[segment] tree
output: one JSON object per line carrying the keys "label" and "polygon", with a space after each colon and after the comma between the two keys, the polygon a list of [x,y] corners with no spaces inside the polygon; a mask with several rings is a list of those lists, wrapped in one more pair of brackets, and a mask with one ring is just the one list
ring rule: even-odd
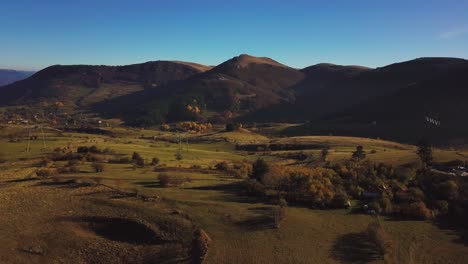
{"label": "tree", "polygon": [[155,165],[159,164],[160,160],[158,159],[160,158],[154,157],[151,162],[152,167],[153,166],[157,166]]}
{"label": "tree", "polygon": [[251,178],[258,180],[256,181],[261,181],[264,175],[269,172],[269,167],[268,163],[263,160],[264,159],[258,158],[253,164]]}
{"label": "tree", "polygon": [[241,124],[239,123],[227,123],[226,126],[226,131],[229,132],[235,131],[240,129],[241,128]]}
{"label": "tree", "polygon": [[228,163],[225,161],[224,161],[217,163],[215,166],[216,170],[225,171],[227,171],[229,167]]}
{"label": "tree", "polygon": [[140,159],[142,159],[141,155],[139,153],[135,152],[134,152],[132,156],[132,160],[134,161]]}
{"label": "tree", "polygon": [[433,153],[432,146],[426,141],[420,141],[417,146],[418,147],[417,152],[416,152],[424,166],[429,166],[432,164],[433,160]]}
{"label": "tree", "polygon": [[178,160],[179,161],[183,159],[183,157],[181,151],[178,151],[175,155],[176,160]]}
{"label": "tree", "polygon": [[352,158],[358,161],[360,161],[366,158],[366,154],[364,150],[363,151],[363,146],[358,146],[357,145],[355,153],[353,151]]}
{"label": "tree", "polygon": [[95,171],[95,172],[99,173],[104,171],[104,164],[100,163],[94,163],[91,165],[92,167]]}
{"label": "tree", "polygon": [[322,148],[321,153],[322,161],[324,161],[325,162],[327,157],[329,154],[329,146],[324,146],[326,147]]}

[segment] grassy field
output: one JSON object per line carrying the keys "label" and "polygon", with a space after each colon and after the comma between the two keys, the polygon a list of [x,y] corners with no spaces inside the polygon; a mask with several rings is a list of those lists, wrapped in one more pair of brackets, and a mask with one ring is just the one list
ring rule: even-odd
{"label": "grassy field", "polygon": [[[26,152],[28,141],[10,142],[6,135],[12,131],[18,132],[21,128],[2,129],[0,145],[1,156],[5,161],[0,164],[0,243],[4,245],[0,251],[0,263],[18,263],[71,262],[78,263],[165,263],[184,262],[189,249],[191,229],[200,228],[204,229],[212,239],[205,263],[379,263],[383,262],[362,239],[362,232],[373,219],[370,215],[355,214],[348,210],[314,210],[303,207],[287,207],[285,220],[279,229],[274,228],[270,215],[272,206],[269,201],[240,195],[242,188],[241,181],[228,174],[209,169],[219,161],[252,161],[261,157],[273,162],[285,162],[276,151],[251,153],[234,150],[237,142],[265,142],[268,138],[248,132],[224,133],[219,131],[203,136],[194,136],[188,140],[190,145],[182,144],[182,160],[177,160],[175,156],[180,144],[174,143],[176,134],[151,130],[112,129],[116,137],[74,133],[45,132],[46,147],[41,139],[30,141],[31,152]],[[457,241],[459,235],[453,231],[441,228],[431,221],[399,221],[381,218],[383,225],[394,241],[394,263],[463,263],[468,253],[468,247]],[[153,167],[135,168],[130,164],[105,164],[104,172],[94,173],[90,162],[81,161],[79,173],[61,174],[56,181],[27,178],[33,174],[41,157],[59,147],[92,146],[114,150],[119,156],[129,156],[136,151],[149,161],[154,157],[161,159],[158,169],[169,174],[189,177],[191,181],[179,187],[161,188]],[[330,161],[347,160],[357,145],[362,145],[367,151],[376,150],[375,154],[368,153],[368,159],[397,165],[417,160],[414,146],[379,140],[327,136],[272,139],[271,142],[283,143],[300,142],[325,144],[331,147]],[[100,218],[128,219],[118,228],[140,230],[142,226],[150,227],[165,243],[132,243],[116,239],[105,232],[98,232],[93,228],[100,225]],[[442,161],[468,157],[468,152],[438,150],[434,153],[437,160]],[[155,201],[143,201],[134,197],[125,197],[109,187],[147,197],[158,197]],[[317,156],[320,150],[305,150]],[[55,162],[54,166],[63,166],[66,162]],[[202,169],[190,169],[195,164]],[[66,180],[75,180],[67,185]],[[97,179],[103,185],[96,185]]]}

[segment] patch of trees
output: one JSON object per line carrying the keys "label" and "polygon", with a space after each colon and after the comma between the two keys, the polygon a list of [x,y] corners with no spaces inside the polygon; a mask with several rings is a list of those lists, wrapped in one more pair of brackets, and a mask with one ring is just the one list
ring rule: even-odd
{"label": "patch of trees", "polygon": [[272,166],[260,158],[252,164],[252,171],[244,184],[244,189],[247,195],[283,198],[289,203],[305,205],[314,208],[342,208],[350,206],[350,199],[359,200],[365,212],[415,219],[430,219],[436,216],[445,215],[451,212],[464,211],[458,208],[465,208],[468,200],[468,184],[465,178],[436,172],[426,169],[419,169],[415,166],[409,166],[395,167],[381,163],[373,163],[369,161],[362,161],[362,155],[360,159],[355,158],[341,164],[336,164],[324,167],[307,168],[301,167]]}
{"label": "patch of trees", "polygon": [[191,178],[184,176],[176,174],[170,175],[167,173],[166,173],[163,172],[158,175],[158,179],[161,186],[164,187],[175,186],[179,186],[187,182],[191,182]]}
{"label": "patch of trees", "polygon": [[211,123],[199,123],[192,121],[185,121],[177,123],[176,128],[177,130],[192,133],[200,133],[210,129],[213,127]]}
{"label": "patch of trees", "polygon": [[227,123],[225,129],[227,132],[231,132],[239,130],[242,126],[242,124],[237,122],[229,122],[231,123]]}

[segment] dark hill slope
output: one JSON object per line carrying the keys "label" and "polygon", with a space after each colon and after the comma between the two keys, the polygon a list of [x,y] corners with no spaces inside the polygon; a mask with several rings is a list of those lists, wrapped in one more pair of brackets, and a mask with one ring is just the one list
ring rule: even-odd
{"label": "dark hill slope", "polygon": [[[320,118],[295,130],[301,133],[330,133],[334,134],[368,136],[396,139],[412,142],[422,139],[427,139],[437,142],[444,142],[468,139],[468,118],[466,114],[468,110],[468,61],[464,60],[442,59],[424,59],[411,62],[412,66],[415,66],[421,70],[416,70],[408,65],[400,65],[397,69],[402,70],[395,77],[399,76],[400,80],[421,79],[403,86],[394,92],[369,99],[359,104]],[[431,65],[423,64],[428,61]]]}
{"label": "dark hill slope", "polygon": [[302,121],[320,119],[331,114],[338,113],[350,108],[379,97],[389,96],[397,92],[429,80],[436,80],[448,73],[462,70],[468,61],[462,59],[448,58],[422,58],[414,60],[395,64],[376,69],[354,68],[347,68],[350,66],[337,66],[338,70],[327,67],[320,67],[311,71],[311,67],[304,69],[305,74],[309,73],[302,83],[298,84],[295,90],[297,100],[292,103],[284,103],[280,105],[276,105],[247,117],[248,120],[269,121],[279,120],[284,121]]}
{"label": "dark hill slope", "polygon": [[[110,116],[117,114],[133,123],[144,124],[150,124],[165,121],[173,121],[209,117],[215,115],[219,116],[228,111],[236,115],[241,115],[284,101],[290,100],[295,96],[292,88],[304,78],[304,74],[297,70],[283,65],[269,58],[262,58],[245,55],[240,55],[221,64],[208,71],[177,82],[170,83],[157,90],[147,90],[123,99],[117,99],[101,104],[97,104],[95,109]],[[201,113],[195,114],[185,109],[189,105],[201,109]],[[135,105],[140,106],[135,109]],[[123,104],[127,106],[122,108]]]}
{"label": "dark hill slope", "polygon": [[35,104],[40,102],[61,101],[68,105],[76,107],[83,107],[112,98],[125,95],[148,88],[154,88],[172,81],[183,79],[202,72],[199,67],[195,67],[186,63],[163,61],[156,61],[146,63],[123,66],[101,66],[79,65],[64,66],[58,65],[52,66],[38,72],[29,78],[7,86],[0,90],[0,104],[7,105]]}

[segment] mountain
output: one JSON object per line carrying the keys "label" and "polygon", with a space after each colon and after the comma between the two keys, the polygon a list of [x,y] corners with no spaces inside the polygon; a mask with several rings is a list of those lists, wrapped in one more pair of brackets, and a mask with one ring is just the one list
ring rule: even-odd
{"label": "mountain", "polygon": [[0,104],[5,105],[13,105],[36,104],[40,102],[51,102],[60,101],[72,108],[78,108],[87,107],[92,104],[133,93],[145,89],[156,89],[160,86],[172,81],[183,79],[210,69],[210,67],[192,63],[164,61],[154,61],[140,64],[136,64],[124,66],[107,66],[73,65],[68,66],[56,65],[47,68],[36,73],[31,77],[7,86],[3,87],[1,91]]}
{"label": "mountain", "polygon": [[379,137],[413,142],[423,137],[436,141],[468,139],[468,130],[464,114],[468,109],[468,60],[453,58],[420,58],[373,69],[360,66],[347,66],[322,63],[299,70],[287,66],[272,59],[241,54],[213,67],[188,62],[170,61],[159,61],[123,66],[56,65],[45,69],[24,80],[0,88],[0,106],[17,105],[27,105],[60,101],[73,110],[85,110],[111,118],[121,118],[130,126],[147,126],[183,120],[204,120],[223,122],[234,119],[243,122],[297,122],[306,124],[290,128],[284,133],[295,134],[335,134]]}
{"label": "mountain", "polygon": [[[423,138],[433,141],[443,141],[467,139],[468,127],[465,114],[468,110],[468,61],[463,59],[445,58],[422,58],[406,62],[399,63],[361,73],[341,82],[328,86],[326,92],[320,93],[312,93],[313,98],[308,99],[318,98],[333,105],[330,110],[326,109],[309,123],[299,127],[291,129],[288,133],[311,134],[317,133],[368,136],[395,139],[414,142]],[[317,105],[325,108],[324,104],[317,103],[316,106],[308,108],[318,111]]]}
{"label": "mountain", "polygon": [[0,69],[0,86],[4,86],[29,77],[30,76],[35,73],[32,71],[20,71],[4,69]]}
{"label": "mountain", "polygon": [[[193,120],[201,118],[222,118],[223,114],[228,112],[236,116],[242,115],[285,101],[294,99],[294,91],[292,87],[303,80],[304,76],[302,72],[279,63],[269,58],[257,57],[243,54],[227,61],[205,72],[183,80],[169,83],[156,90],[146,90],[126,98],[119,98],[96,106],[96,110],[109,116],[118,115],[124,119],[129,121],[134,125],[147,125],[162,122],[168,122],[188,119]],[[199,114],[189,108],[200,108]]]}

